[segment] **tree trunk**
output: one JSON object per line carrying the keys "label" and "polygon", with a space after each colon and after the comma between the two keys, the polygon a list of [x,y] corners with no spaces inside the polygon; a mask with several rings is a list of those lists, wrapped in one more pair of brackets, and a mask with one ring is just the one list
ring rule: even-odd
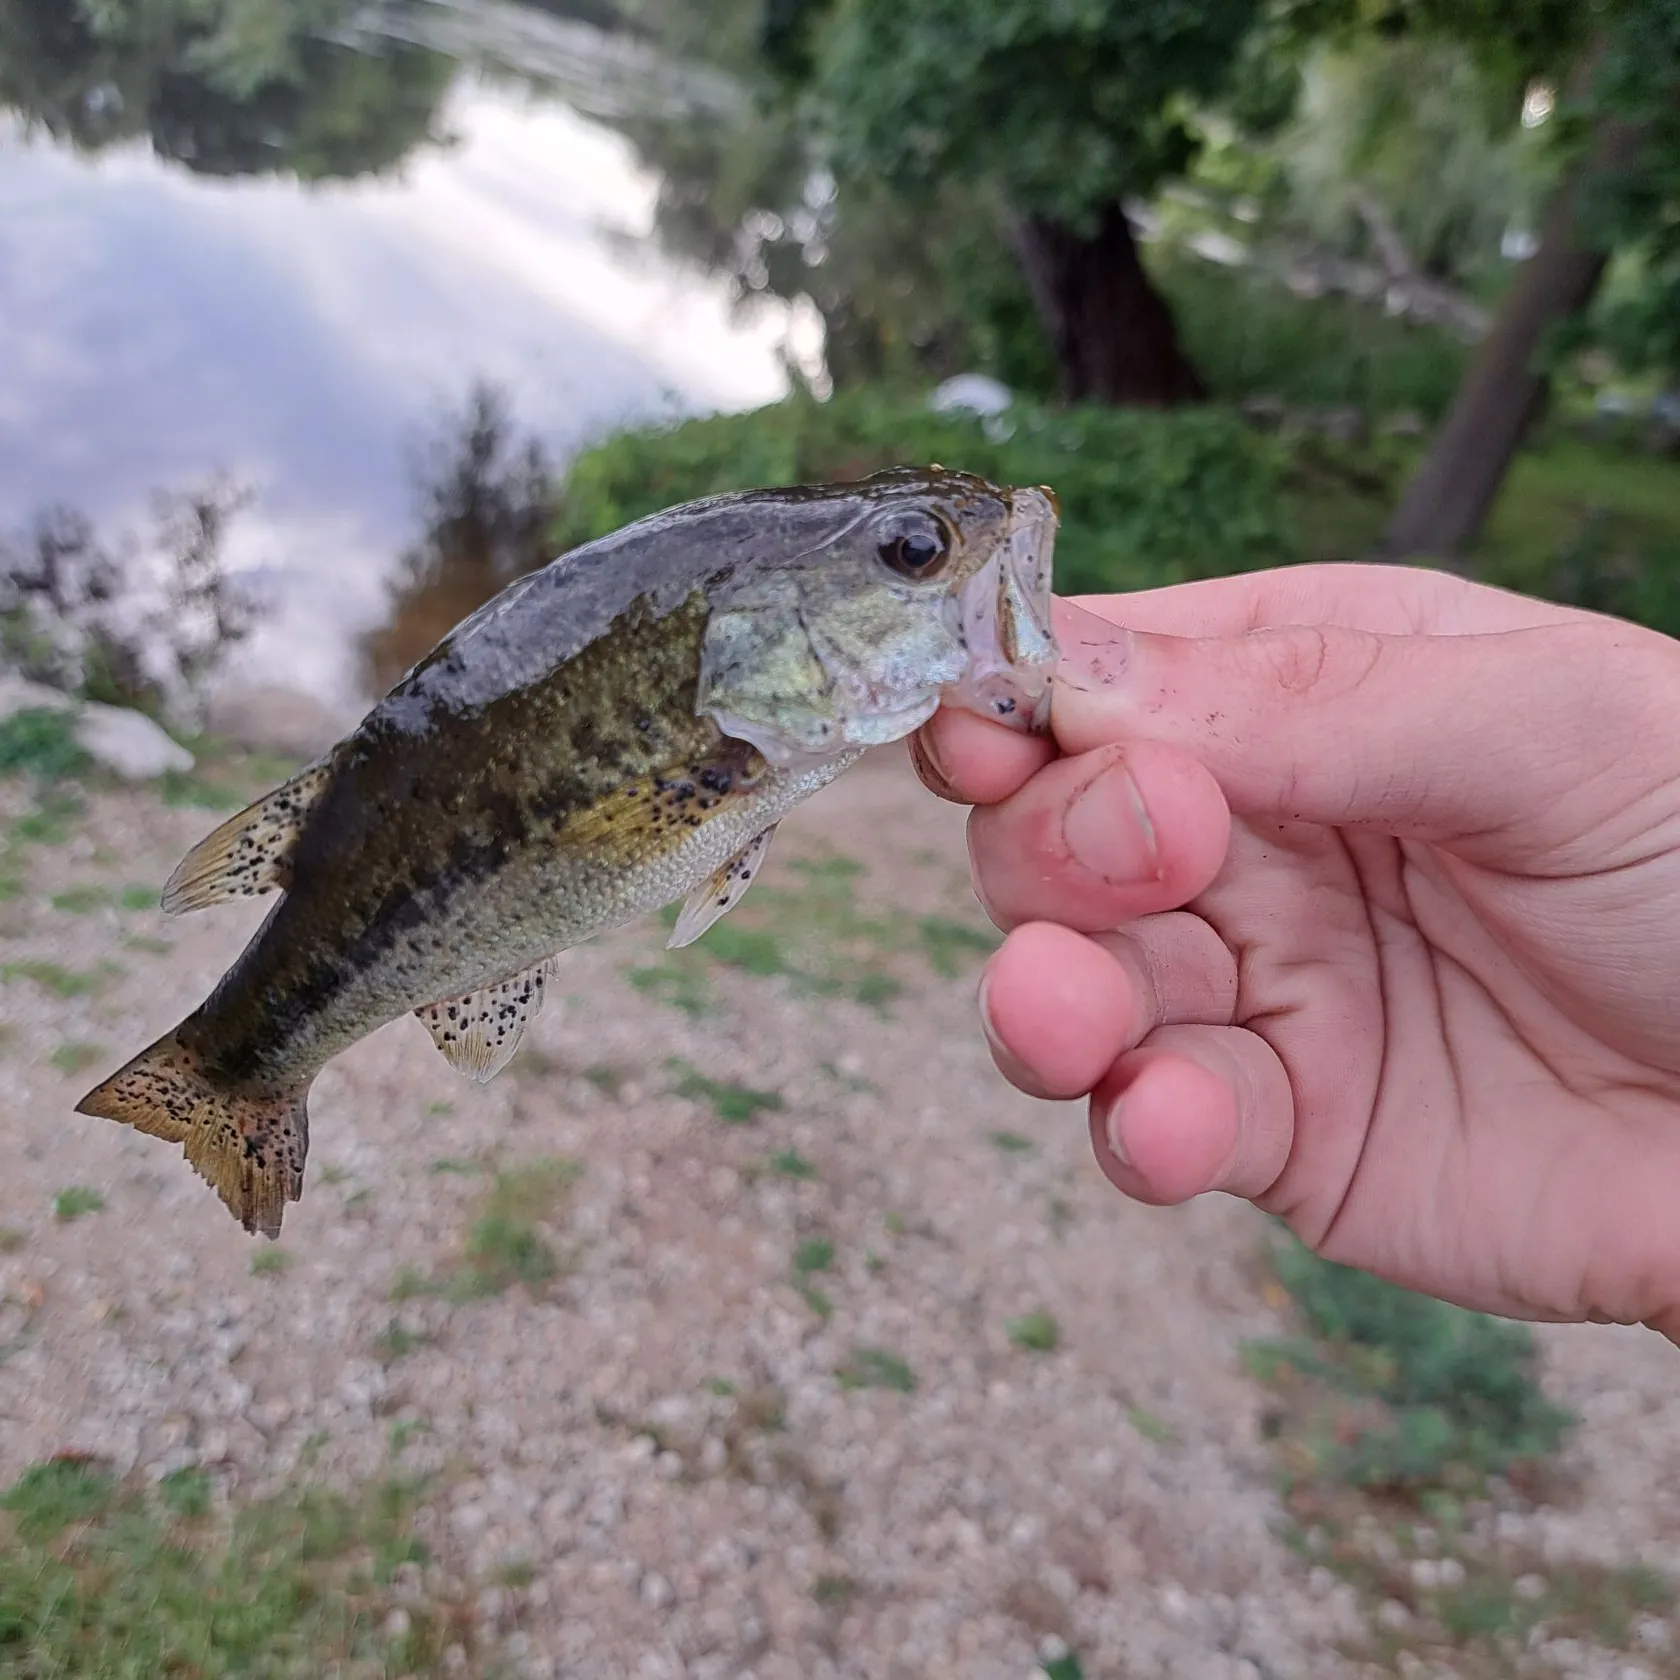
{"label": "tree trunk", "polygon": [[1514,456],[1533,423],[1544,410],[1550,385],[1534,363],[1548,329],[1588,306],[1606,270],[1609,252],[1589,247],[1579,238],[1579,211],[1602,175],[1624,169],[1635,161],[1645,132],[1640,126],[1602,119],[1587,150],[1548,203],[1537,249],[1520,270],[1464,376],[1452,406],[1425,459],[1402,496],[1382,540],[1381,557],[1392,560],[1423,556],[1448,561],[1462,554],[1480,532]]}
{"label": "tree trunk", "polygon": [[1053,220],[1029,216],[1016,225],[1014,244],[1019,261],[1060,367],[1063,398],[1070,402],[1094,401],[1127,406],[1168,407],[1206,398],[1206,387],[1180,347],[1172,311],[1143,268],[1130,224],[1120,204],[1110,206],[1094,235],[1086,238]]}

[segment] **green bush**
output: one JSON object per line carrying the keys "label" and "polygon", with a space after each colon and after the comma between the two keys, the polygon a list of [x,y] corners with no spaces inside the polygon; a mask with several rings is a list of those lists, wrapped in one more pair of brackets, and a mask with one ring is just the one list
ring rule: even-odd
{"label": "green bush", "polygon": [[1292,1239],[1273,1257],[1279,1280],[1296,1304],[1311,1343],[1262,1343],[1250,1349],[1250,1362],[1264,1373],[1288,1369],[1320,1385],[1337,1400],[1316,1420],[1310,1407],[1296,1413],[1321,1473],[1360,1486],[1397,1488],[1460,1487],[1555,1451],[1574,1419],[1545,1396],[1536,1379],[1536,1347],[1528,1327],[1460,1309],[1320,1258]]}
{"label": "green bush", "polygon": [[1439,328],[1390,316],[1375,305],[1342,295],[1302,298],[1260,273],[1227,268],[1190,256],[1159,253],[1150,265],[1173,307],[1184,348],[1212,390],[1223,401],[1268,395],[1301,407],[1351,406],[1373,416],[1412,411],[1432,420],[1442,416],[1456,390],[1467,359],[1468,348]]}
{"label": "green bush", "polygon": [[1091,407],[1057,411],[1018,401],[1002,425],[987,425],[971,415],[933,413],[922,398],[859,388],[822,403],[802,394],[750,413],[703,418],[664,428],[623,432],[578,455],[564,479],[555,536],[565,548],[599,537],[637,518],[688,500],[743,488],[851,480],[893,466],[939,463],[1005,484],[1048,484],[1059,496],[1064,514],[1054,579],[1060,593],[1126,589],[1250,569],[1294,557],[1294,542],[1282,495],[1282,451],[1228,410],[1210,407],[1163,413]]}

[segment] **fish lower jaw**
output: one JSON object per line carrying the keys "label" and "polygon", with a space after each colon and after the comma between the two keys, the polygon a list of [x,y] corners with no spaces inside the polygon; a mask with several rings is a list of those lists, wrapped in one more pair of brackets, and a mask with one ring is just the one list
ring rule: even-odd
{"label": "fish lower jaw", "polygon": [[782,771],[799,772],[831,766],[845,767],[870,747],[886,745],[905,738],[933,716],[941,699],[934,693],[905,706],[876,710],[867,708],[852,716],[833,719],[822,729],[793,730],[719,710],[708,713],[723,734],[748,742],[773,766]]}

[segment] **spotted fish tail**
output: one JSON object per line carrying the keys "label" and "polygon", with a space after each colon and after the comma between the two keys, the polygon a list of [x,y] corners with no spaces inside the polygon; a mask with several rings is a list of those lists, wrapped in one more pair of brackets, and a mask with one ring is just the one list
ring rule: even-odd
{"label": "spotted fish tail", "polygon": [[197,1055],[170,1032],[81,1099],[76,1112],[112,1120],[181,1146],[188,1161],[214,1188],[246,1231],[278,1237],[286,1202],[300,1199],[307,1146],[307,1085],[290,1091],[266,1091],[226,1085],[213,1078]]}

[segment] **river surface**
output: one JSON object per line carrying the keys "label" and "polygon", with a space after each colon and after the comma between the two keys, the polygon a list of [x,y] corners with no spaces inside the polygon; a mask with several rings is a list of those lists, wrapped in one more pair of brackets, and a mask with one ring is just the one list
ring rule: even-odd
{"label": "river surface", "polygon": [[228,530],[227,555],[271,603],[260,630],[237,650],[237,680],[307,689],[339,705],[358,702],[372,681],[355,648],[391,611],[390,586],[402,552],[418,538],[414,452],[480,381],[499,388],[519,426],[557,458],[636,418],[757,405],[785,392],[784,346],[809,361],[814,329],[777,306],[737,319],[723,285],[658,255],[650,240],[656,183],[620,136],[549,81],[539,90],[462,63],[447,75],[428,138],[387,174],[307,183],[285,173],[205,173],[163,154],[145,134],[89,150],[14,112],[0,112],[0,531],[16,533],[54,503],[81,509],[113,545],[144,525],[154,491],[189,487],[224,472],[255,494]]}

